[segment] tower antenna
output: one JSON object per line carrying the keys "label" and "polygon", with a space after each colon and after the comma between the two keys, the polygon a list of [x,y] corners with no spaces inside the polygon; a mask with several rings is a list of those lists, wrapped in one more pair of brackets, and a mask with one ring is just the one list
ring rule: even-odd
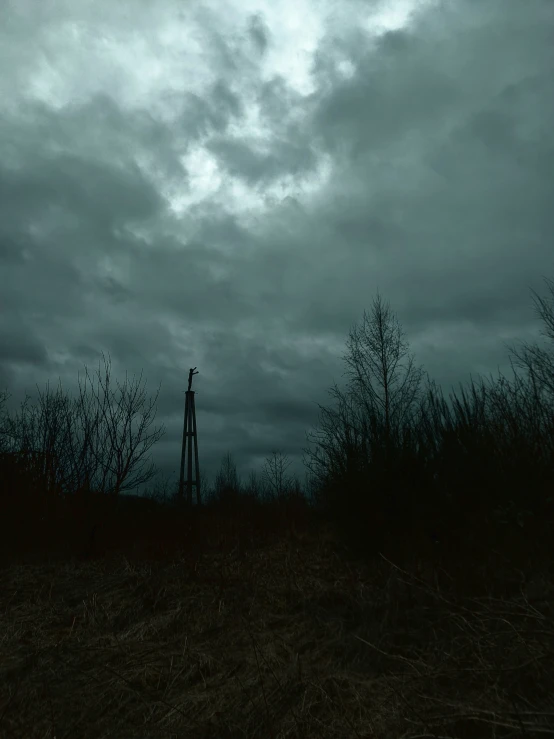
{"label": "tower antenna", "polygon": [[[191,390],[193,376],[198,373],[196,367],[189,369],[188,385],[188,389],[185,393],[185,399],[184,422],[181,459],[179,488],[178,495],[180,501],[183,501],[185,486],[184,476],[185,464],[185,457],[187,452],[187,475],[186,488],[187,496],[186,500],[189,507],[192,507],[192,485],[196,486],[196,494],[197,504],[201,505],[201,493],[200,476],[198,456],[197,431],[194,400],[195,392]],[[194,445],[195,477],[193,475],[192,441]]]}

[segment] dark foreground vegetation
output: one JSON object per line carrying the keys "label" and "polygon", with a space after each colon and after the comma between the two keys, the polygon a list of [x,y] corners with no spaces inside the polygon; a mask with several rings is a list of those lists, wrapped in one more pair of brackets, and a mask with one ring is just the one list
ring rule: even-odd
{"label": "dark foreground vegetation", "polygon": [[[154,415],[139,386],[118,385],[119,397],[110,389],[108,369],[97,390],[72,402],[62,394],[41,396],[39,408],[1,416],[0,737],[238,737],[356,737],[385,739],[545,737],[554,734],[554,356],[551,348],[529,347],[514,353],[521,373],[479,383],[450,396],[450,404],[413,362],[391,310],[376,298],[371,315],[350,334],[346,359],[351,375],[345,392],[335,387],[336,409],[322,409],[321,428],[305,458],[310,475],[306,488],[286,476],[286,458],[278,451],[267,461],[262,478],[242,484],[228,455],[213,485],[204,487],[204,505],[187,509],[165,483],[142,500],[123,493],[153,480],[154,468],[144,469],[146,453],[164,429],[147,434]],[[554,342],[554,285],[550,284],[552,300],[536,299],[547,337]]]}

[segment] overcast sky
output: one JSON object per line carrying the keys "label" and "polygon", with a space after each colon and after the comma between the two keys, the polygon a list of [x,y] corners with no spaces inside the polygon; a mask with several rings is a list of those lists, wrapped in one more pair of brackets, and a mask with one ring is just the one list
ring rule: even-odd
{"label": "overcast sky", "polygon": [[446,391],[473,377],[510,369],[505,342],[538,341],[542,326],[533,309],[531,289],[545,295],[543,277],[554,277],[554,2],[550,0],[341,0],[117,0],[3,0],[0,18],[0,387],[11,391],[10,408],[50,380],[71,392],[85,363],[93,373],[103,350],[111,355],[113,379],[143,372],[153,394],[161,381],[157,418],[168,432],[154,450],[153,459],[168,474],[179,467],[184,397],[189,366],[199,367],[194,382],[201,470],[213,477],[225,452],[231,451],[244,478],[276,448],[288,454],[303,480],[302,452],[308,431],[318,425],[318,404],[334,406],[328,392],[334,381],[344,387],[346,339],[379,292],[399,318],[416,360]]}

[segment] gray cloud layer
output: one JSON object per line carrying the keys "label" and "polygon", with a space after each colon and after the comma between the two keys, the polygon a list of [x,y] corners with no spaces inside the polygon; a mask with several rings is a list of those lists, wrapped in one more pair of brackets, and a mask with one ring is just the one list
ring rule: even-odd
{"label": "gray cloud layer", "polygon": [[[554,6],[550,0],[463,0],[423,3],[404,27],[377,36],[368,32],[366,3],[349,2],[336,11],[320,3],[301,3],[306,14],[293,29],[293,3],[282,1],[282,25],[268,6],[251,9],[241,3],[185,10],[177,2],[94,3],[75,2],[29,3],[10,4],[0,28],[0,308],[0,385],[13,393],[12,405],[49,379],[73,388],[84,362],[93,370],[102,351],[111,352],[114,377],[143,370],[152,390],[162,383],[158,417],[168,428],[153,457],[167,473],[179,467],[184,389],[189,366],[199,366],[195,386],[201,465],[213,476],[223,454],[230,449],[244,474],[277,447],[290,454],[299,473],[306,432],[317,422],[317,402],[331,404],[326,391],[345,369],[341,359],[349,329],[369,307],[378,289],[397,313],[418,362],[448,391],[453,384],[509,366],[504,341],[537,340],[539,330],[528,288],[542,291],[542,276],[553,276],[554,175]],[[320,28],[311,49],[302,48],[300,41],[312,26]],[[311,85],[302,89],[301,72]]]}

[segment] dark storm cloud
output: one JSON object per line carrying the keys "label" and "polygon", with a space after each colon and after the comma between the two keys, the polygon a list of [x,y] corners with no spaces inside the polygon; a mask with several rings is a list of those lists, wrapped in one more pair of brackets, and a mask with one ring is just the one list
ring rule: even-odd
{"label": "dark storm cloud", "polygon": [[269,153],[261,153],[257,151],[246,140],[214,140],[208,148],[216,155],[229,174],[234,177],[244,178],[249,184],[257,186],[271,184],[273,180],[288,174],[294,175],[315,169],[316,161],[314,153],[305,147],[292,144],[286,140],[275,142],[274,150]]}
{"label": "dark storm cloud", "polygon": [[[10,7],[0,29],[0,88],[4,106],[0,124],[0,380],[17,399],[61,375],[64,387],[73,387],[84,362],[93,373],[103,350],[111,352],[113,378],[143,371],[152,392],[161,384],[158,419],[168,430],[153,455],[166,473],[178,468],[186,377],[190,365],[201,370],[194,382],[202,469],[212,475],[228,449],[244,474],[278,447],[290,453],[298,472],[307,429],[318,421],[317,403],[334,404],[327,392],[333,381],[343,384],[345,340],[353,323],[359,321],[379,290],[397,314],[417,359],[444,388],[509,365],[504,341],[539,338],[529,288],[542,291],[542,275],[551,276],[554,184],[553,5],[549,0],[491,0],[420,3],[406,27],[372,38],[365,23],[369,4],[351,1],[338,9],[312,4],[323,33],[308,50],[309,12],[294,32],[295,3],[252,13],[238,2],[223,13],[210,3],[189,10],[170,0],[161,3],[107,4],[91,14],[82,4],[58,2],[37,6],[24,2]],[[311,54],[311,90],[300,90],[292,60]],[[277,51],[292,33],[297,48]],[[263,64],[280,64],[269,74]]]}
{"label": "dark storm cloud", "polygon": [[240,116],[242,108],[241,102],[223,81],[219,80],[212,88],[207,95],[200,95],[192,93],[185,94],[185,104],[179,126],[187,135],[196,138],[206,134],[224,131],[230,120],[235,116]]}
{"label": "dark storm cloud", "polygon": [[258,13],[251,18],[249,26],[249,31],[250,37],[255,45],[262,54],[264,53],[268,46],[268,38],[270,34],[268,29]]}

